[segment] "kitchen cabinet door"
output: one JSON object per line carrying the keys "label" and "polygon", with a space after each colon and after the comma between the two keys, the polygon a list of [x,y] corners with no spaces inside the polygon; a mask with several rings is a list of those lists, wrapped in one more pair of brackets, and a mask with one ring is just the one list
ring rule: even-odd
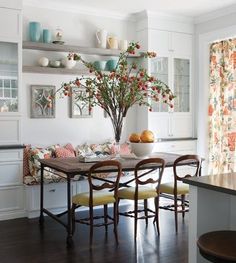
{"label": "kitchen cabinet door", "polygon": [[189,56],[192,55],[192,35],[190,34],[176,32],[172,32],[171,37],[171,50],[174,52],[178,54],[189,55]]}
{"label": "kitchen cabinet door", "polygon": [[20,16],[20,11],[12,9],[2,8],[0,8],[0,39],[5,39],[17,41],[18,40],[21,38],[20,33],[21,35],[20,29],[20,25],[21,21]]}
{"label": "kitchen cabinet door", "polygon": [[9,112],[18,112],[18,102],[19,92],[18,87],[19,79],[19,75],[18,52],[18,43],[0,42],[0,114],[5,114]]}

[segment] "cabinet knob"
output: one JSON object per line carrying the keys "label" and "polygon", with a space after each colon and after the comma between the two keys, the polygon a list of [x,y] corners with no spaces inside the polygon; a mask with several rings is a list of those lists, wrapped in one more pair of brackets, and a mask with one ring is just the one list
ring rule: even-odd
{"label": "cabinet knob", "polygon": [[50,189],[49,192],[55,192],[57,190],[55,189]]}

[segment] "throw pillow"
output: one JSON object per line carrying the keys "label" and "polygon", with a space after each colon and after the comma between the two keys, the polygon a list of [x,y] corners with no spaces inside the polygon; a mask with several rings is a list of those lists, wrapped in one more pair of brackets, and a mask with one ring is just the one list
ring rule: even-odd
{"label": "throw pillow", "polygon": [[23,176],[26,177],[24,176],[28,176],[30,175],[29,162],[28,163],[29,155],[30,145],[25,145],[25,147],[23,151]]}
{"label": "throw pillow", "polygon": [[64,158],[71,157],[75,157],[75,152],[70,150],[63,147],[60,147],[55,149],[55,154],[57,158]]}
{"label": "throw pillow", "polygon": [[41,166],[39,160],[40,159],[48,159],[52,157],[52,151],[46,149],[36,148],[31,148],[28,153],[29,161],[29,166],[30,174],[35,177],[40,177],[40,170]]}
{"label": "throw pillow", "polygon": [[93,152],[97,154],[100,154],[109,155],[113,152],[112,151],[113,142],[109,141],[101,144],[91,144],[90,147]]}
{"label": "throw pillow", "polygon": [[72,154],[73,152],[75,156],[76,152],[75,149],[71,143],[67,143],[64,147],[66,149],[72,152]]}

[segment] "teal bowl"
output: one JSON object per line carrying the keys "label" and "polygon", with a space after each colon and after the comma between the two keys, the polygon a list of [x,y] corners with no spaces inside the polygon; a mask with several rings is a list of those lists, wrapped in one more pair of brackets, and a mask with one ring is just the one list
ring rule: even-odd
{"label": "teal bowl", "polygon": [[118,59],[110,59],[112,60],[108,60],[106,66],[106,67],[108,71],[112,71],[115,70],[116,67],[118,62]]}
{"label": "teal bowl", "polygon": [[95,61],[93,64],[96,70],[100,71],[104,71],[106,66],[107,61]]}

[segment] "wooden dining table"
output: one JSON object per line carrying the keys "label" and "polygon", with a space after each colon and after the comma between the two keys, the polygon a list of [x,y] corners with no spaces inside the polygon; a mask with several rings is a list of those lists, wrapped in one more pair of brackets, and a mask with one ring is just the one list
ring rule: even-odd
{"label": "wooden dining table", "polygon": [[[72,225],[71,202],[71,182],[74,176],[78,174],[87,177],[89,170],[94,163],[95,162],[81,162],[78,158],[74,157],[75,158],[62,158],[40,159],[39,161],[41,164],[41,172],[40,195],[40,214],[39,221],[41,228],[44,224],[44,214],[46,214],[65,227],[67,231],[67,240],[66,238],[67,246],[69,247],[73,246],[72,231]],[[44,207],[44,171],[50,168],[57,172],[62,172],[66,178],[67,184],[67,210],[63,212],[58,214],[54,214]],[[134,171],[135,167],[138,162],[142,160],[133,156],[126,156],[115,159],[121,163],[122,167],[122,171],[127,172]],[[180,155],[171,153],[157,152],[152,154],[148,157],[156,157],[164,159],[167,167],[172,167],[175,161]],[[158,170],[159,166],[158,164],[150,164],[144,166],[145,172],[139,176],[143,176],[148,173]],[[126,181],[120,183],[120,187],[128,187],[135,180],[134,175],[132,178],[128,177]],[[110,182],[109,178],[100,178],[95,175],[93,177],[99,180]],[[99,170],[99,172],[114,172],[113,168],[108,168],[105,170]],[[67,214],[67,221],[66,223],[59,218],[64,215]],[[184,162],[183,165],[187,165]],[[114,157],[110,157],[114,159]],[[191,165],[192,163],[188,163]]]}

